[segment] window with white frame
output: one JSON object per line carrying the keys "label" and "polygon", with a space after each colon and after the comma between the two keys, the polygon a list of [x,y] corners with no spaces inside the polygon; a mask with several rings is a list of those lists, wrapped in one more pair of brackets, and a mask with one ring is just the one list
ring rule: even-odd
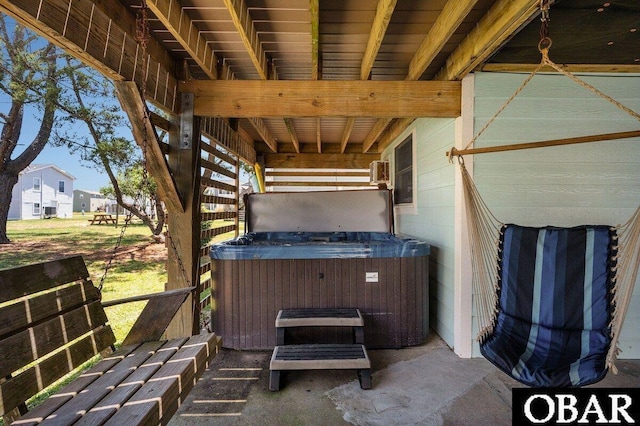
{"label": "window with white frame", "polygon": [[41,213],[41,208],[40,203],[33,203],[33,215],[40,215]]}
{"label": "window with white frame", "polygon": [[413,163],[414,159],[413,144],[413,134],[409,134],[394,150],[394,203],[397,205],[409,205],[414,203],[414,179],[413,175],[414,171]]}
{"label": "window with white frame", "polygon": [[36,192],[40,192],[41,190],[41,179],[38,177],[34,177],[33,180],[33,191]]}
{"label": "window with white frame", "polygon": [[58,190],[59,193],[64,193],[65,191],[65,182],[63,181],[59,181]]}

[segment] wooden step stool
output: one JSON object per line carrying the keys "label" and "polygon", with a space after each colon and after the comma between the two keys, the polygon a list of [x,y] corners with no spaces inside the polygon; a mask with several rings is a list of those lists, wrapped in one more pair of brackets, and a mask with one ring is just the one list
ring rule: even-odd
{"label": "wooden step stool", "polygon": [[[358,309],[287,309],[279,312],[275,322],[277,334],[277,345],[274,349],[270,363],[270,390],[275,391],[280,390],[280,376],[282,371],[291,370],[336,369],[357,369],[361,389],[371,389],[371,364],[364,344],[364,322]],[[315,344],[285,345],[285,329],[291,327],[323,327],[321,326],[344,327],[353,327],[354,344]]]}
{"label": "wooden step stool", "polygon": [[299,327],[327,326],[344,327],[353,327],[354,343],[359,344],[364,344],[364,322],[359,309],[347,308],[339,308],[321,309],[290,309],[280,310],[275,321],[276,333],[276,345],[285,345],[285,332],[286,328]]}

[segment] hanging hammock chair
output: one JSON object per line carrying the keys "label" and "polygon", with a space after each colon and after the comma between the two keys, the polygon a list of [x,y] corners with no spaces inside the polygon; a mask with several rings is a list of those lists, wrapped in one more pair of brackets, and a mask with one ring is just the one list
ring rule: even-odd
{"label": "hanging hammock chair", "polygon": [[482,355],[505,373],[524,384],[536,387],[569,387],[582,386],[600,381],[610,368],[615,372],[614,362],[618,353],[618,339],[633,290],[640,261],[640,207],[626,224],[615,227],[603,226],[579,226],[570,228],[548,227],[535,228],[502,223],[493,216],[481,198],[462,160],[461,165],[472,254],[474,295],[476,301],[479,331],[478,338]]}
{"label": "hanging hammock chair", "polygon": [[616,372],[614,363],[619,352],[618,339],[633,291],[640,263],[640,206],[625,225],[611,226],[544,227],[536,228],[501,223],[491,212],[482,199],[466,167],[462,155],[617,139],[640,136],[640,131],[607,134],[488,148],[469,148],[542,67],[548,65],[640,121],[640,115],[621,104],[552,62],[547,55],[551,42],[544,33],[539,48],[542,55],[542,62],[462,151],[453,148],[447,155],[458,156],[462,179],[468,230],[471,250],[473,290],[478,322],[478,339],[482,355],[502,371],[524,384],[535,387],[576,387],[594,383],[602,379],[608,371]]}

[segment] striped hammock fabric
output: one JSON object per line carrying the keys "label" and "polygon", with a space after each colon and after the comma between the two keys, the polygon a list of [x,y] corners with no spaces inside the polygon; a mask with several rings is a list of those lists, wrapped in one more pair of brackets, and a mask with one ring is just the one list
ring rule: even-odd
{"label": "striped hammock fabric", "polygon": [[505,225],[501,234],[498,269],[498,311],[492,333],[481,340],[481,353],[497,367],[520,382],[533,387],[575,387],[595,383],[607,374],[607,355],[611,342],[612,295],[616,231],[608,226],[584,226],[572,228],[539,228]]}

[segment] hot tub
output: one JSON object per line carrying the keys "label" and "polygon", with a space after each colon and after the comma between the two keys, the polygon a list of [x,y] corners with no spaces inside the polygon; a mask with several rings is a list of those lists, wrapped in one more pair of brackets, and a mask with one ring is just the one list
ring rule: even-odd
{"label": "hot tub", "polygon": [[[214,331],[222,336],[224,347],[239,349],[270,349],[276,345],[275,318],[281,308],[359,308],[365,321],[365,346],[372,348],[405,347],[423,343],[428,335],[428,261],[430,246],[425,242],[380,231],[286,231],[249,232],[236,239],[213,245],[211,249],[213,310],[212,315]],[[317,329],[295,329],[288,338],[290,342],[313,340],[317,342],[349,342],[352,334],[338,327]]]}

